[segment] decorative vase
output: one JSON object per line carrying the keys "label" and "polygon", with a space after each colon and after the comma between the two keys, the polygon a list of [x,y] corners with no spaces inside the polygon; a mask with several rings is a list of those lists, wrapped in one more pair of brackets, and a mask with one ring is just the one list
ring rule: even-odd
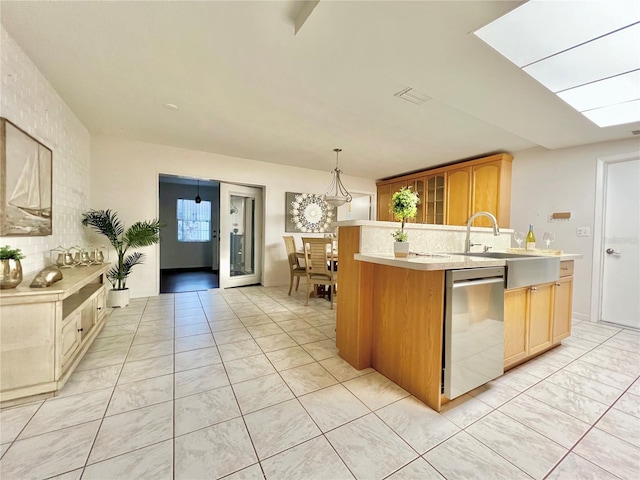
{"label": "decorative vase", "polygon": [[20,260],[8,259],[2,259],[0,262],[0,289],[9,289],[17,287],[22,282],[23,278],[22,269]]}
{"label": "decorative vase", "polygon": [[108,291],[107,300],[107,307],[116,308],[123,308],[129,305],[130,292],[128,288],[120,290],[113,289]]}
{"label": "decorative vase", "polygon": [[395,243],[394,241],[394,256],[397,258],[407,258],[409,253],[409,242],[400,242],[396,241]]}

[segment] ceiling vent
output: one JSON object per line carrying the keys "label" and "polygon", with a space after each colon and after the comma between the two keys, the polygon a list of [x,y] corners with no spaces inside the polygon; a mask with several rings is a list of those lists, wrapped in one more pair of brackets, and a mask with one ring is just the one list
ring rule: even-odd
{"label": "ceiling vent", "polygon": [[417,92],[409,87],[399,92],[395,93],[394,96],[401,98],[415,104],[421,105],[431,98]]}

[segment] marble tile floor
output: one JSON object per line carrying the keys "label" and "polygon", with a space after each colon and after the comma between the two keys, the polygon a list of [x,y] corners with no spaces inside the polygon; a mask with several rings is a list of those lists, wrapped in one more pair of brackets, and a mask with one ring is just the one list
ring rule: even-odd
{"label": "marble tile floor", "polygon": [[640,479],[640,331],[575,321],[572,336],[556,349],[449,403],[439,415],[374,370],[356,371],[338,357],[335,345],[335,314],[324,299],[313,299],[306,308],[302,291],[289,297],[286,288],[250,287],[223,291],[211,290],[137,299],[126,309],[110,311],[107,324],[58,397],[0,410],[0,476],[3,480],[56,478],[73,479],[355,479]]}

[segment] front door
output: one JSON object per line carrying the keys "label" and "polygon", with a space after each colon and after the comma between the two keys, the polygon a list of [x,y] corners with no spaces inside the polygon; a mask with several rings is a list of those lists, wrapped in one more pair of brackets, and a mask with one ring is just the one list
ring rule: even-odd
{"label": "front door", "polygon": [[604,211],[603,266],[601,313],[600,320],[625,326],[640,328],[640,255],[639,235],[640,231],[640,173],[640,159],[606,164],[606,186]]}
{"label": "front door", "polygon": [[262,200],[263,192],[261,188],[250,187],[225,183],[220,183],[220,262],[219,279],[221,288],[227,288],[261,283],[262,267],[263,223]]}

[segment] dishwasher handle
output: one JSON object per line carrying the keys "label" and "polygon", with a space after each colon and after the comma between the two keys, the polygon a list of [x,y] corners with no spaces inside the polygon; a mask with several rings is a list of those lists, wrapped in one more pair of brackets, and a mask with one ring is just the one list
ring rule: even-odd
{"label": "dishwasher handle", "polygon": [[490,278],[476,279],[462,280],[454,281],[452,286],[454,289],[459,288],[467,288],[473,286],[484,285],[489,284],[504,283],[505,280],[504,277],[494,277]]}

